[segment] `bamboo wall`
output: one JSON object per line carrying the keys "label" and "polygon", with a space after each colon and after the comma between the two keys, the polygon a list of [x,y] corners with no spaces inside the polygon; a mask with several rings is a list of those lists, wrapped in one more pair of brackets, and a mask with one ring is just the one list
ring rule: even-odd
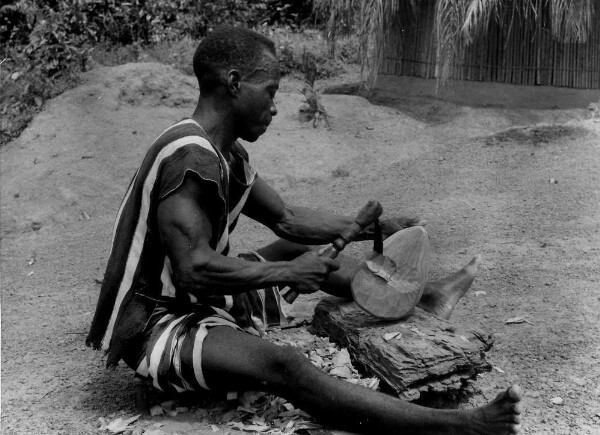
{"label": "bamboo wall", "polygon": [[[587,43],[562,43],[553,38],[548,23],[548,17],[538,17],[537,23],[532,16],[531,21],[525,25],[516,18],[511,28],[510,17],[506,17],[502,23],[491,22],[487,34],[475,41],[460,56],[461,60],[454,67],[450,75],[452,79],[496,82],[525,85],[553,86],[592,89],[600,89],[600,11],[597,11]],[[398,37],[389,45],[380,73],[385,74],[433,78],[437,77],[434,20],[434,1],[428,1],[418,12],[399,20],[399,28]]]}

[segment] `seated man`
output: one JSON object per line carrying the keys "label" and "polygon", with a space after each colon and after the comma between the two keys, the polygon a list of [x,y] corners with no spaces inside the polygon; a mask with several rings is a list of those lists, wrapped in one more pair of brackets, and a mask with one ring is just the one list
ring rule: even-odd
{"label": "seated man", "polygon": [[[521,394],[517,385],[509,388],[488,405],[470,410],[438,410],[425,408],[328,376],[292,347],[273,345],[259,336],[266,325],[282,321],[278,288],[288,286],[304,294],[322,289],[338,296],[351,297],[349,282],[357,262],[346,258],[335,260],[314,255],[307,246],[332,242],[355,219],[285,204],[276,192],[251,169],[246,152],[236,139],[254,142],[265,132],[277,111],[273,101],[280,79],[274,44],[263,36],[245,29],[220,27],[204,39],[197,48],[193,62],[201,93],[194,115],[165,130],[151,146],[128,189],[118,213],[110,257],[87,344],[105,350],[109,367],[122,359],[141,376],[150,378],[156,388],[167,391],[263,391],[278,395],[323,421],[353,432],[429,434],[503,434],[519,432]],[[470,285],[477,268],[478,259],[450,278],[427,285],[421,306],[445,318]],[[265,225],[283,240],[241,258],[228,257],[229,237],[241,213]],[[387,236],[415,221],[399,219],[381,222]]]}

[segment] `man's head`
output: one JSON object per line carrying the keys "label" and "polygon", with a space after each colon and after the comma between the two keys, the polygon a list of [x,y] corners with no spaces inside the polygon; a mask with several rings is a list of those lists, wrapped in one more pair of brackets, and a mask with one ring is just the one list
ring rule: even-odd
{"label": "man's head", "polygon": [[249,29],[229,26],[222,26],[217,28],[203,39],[195,51],[193,62],[193,67],[202,92],[209,92],[219,85],[225,85],[227,80],[227,72],[233,69],[238,70],[244,80],[251,80],[256,73],[260,72],[264,59],[265,53],[269,53],[275,58],[276,52],[274,43],[266,37]]}
{"label": "man's head", "polygon": [[280,72],[273,42],[262,35],[247,29],[230,27],[220,27],[207,36],[199,45],[194,56],[194,69],[200,85],[201,100],[205,98],[211,100],[210,96],[215,95],[221,111],[226,110],[226,118],[231,120],[231,130],[235,137],[252,142],[265,132],[277,112],[273,99],[279,86]]}

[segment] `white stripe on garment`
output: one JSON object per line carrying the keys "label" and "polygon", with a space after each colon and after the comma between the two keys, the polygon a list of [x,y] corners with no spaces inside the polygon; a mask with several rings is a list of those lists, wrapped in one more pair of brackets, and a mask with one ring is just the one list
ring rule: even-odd
{"label": "white stripe on garment", "polygon": [[182,375],[181,370],[181,349],[185,340],[185,337],[180,338],[182,339],[177,340],[177,344],[173,356],[173,364],[176,374],[178,378],[181,382],[185,390],[193,391],[193,389],[185,380]]}
{"label": "white stripe on garment", "polygon": [[165,258],[163,268],[161,275],[162,288],[161,295],[168,297],[175,297],[176,291],[171,279],[172,273],[172,269],[171,264],[169,259],[166,255]]}
{"label": "white stripe on garment", "polygon": [[220,254],[222,254],[228,243],[229,237],[229,226],[230,222],[229,220],[229,216],[228,214],[227,219],[227,220],[224,231],[216,246],[216,247],[215,251]]}
{"label": "white stripe on garment", "polygon": [[243,194],[239,201],[235,207],[229,214],[229,219],[228,223],[230,222],[234,222],[234,221],[239,215],[251,191],[251,188],[247,188]]}
{"label": "white stripe on garment", "polygon": [[207,326],[226,326],[231,327],[235,329],[239,329],[239,326],[232,321],[227,320],[220,317],[213,316],[215,317],[209,317],[205,319],[202,320],[201,323]]}
{"label": "white stripe on garment", "polygon": [[172,329],[176,326],[183,320],[188,316],[183,316],[183,317],[176,319],[170,324],[164,330],[156,341],[152,349],[149,363],[148,374],[152,377],[153,381],[153,385],[160,390],[162,390],[157,380],[158,374],[158,370],[167,342],[169,336]]}
{"label": "white stripe on garment", "polygon": [[[226,320],[235,323],[235,319],[226,311],[222,309],[217,307],[211,306],[211,309],[213,309],[217,315],[221,316]],[[212,317],[207,317],[212,319],[214,317],[210,316]]]}
{"label": "white stripe on garment", "polygon": [[283,308],[281,302],[281,296],[279,291],[275,291],[272,293],[274,293],[278,310],[280,319],[280,323],[283,327],[283,325],[288,325],[288,321],[286,316],[284,312],[283,313]]}
{"label": "white stripe on garment", "polygon": [[109,258],[113,251],[115,238],[116,238],[117,230],[123,210],[132,192],[139,173],[139,169],[135,174],[125,195],[125,196],[120,205],[115,222],[113,228],[113,232],[111,242],[111,250],[109,254]]}
{"label": "white stripe on garment", "polygon": [[[181,349],[184,342],[185,337],[177,338],[180,334],[180,329],[184,326],[180,324],[177,329],[174,333],[175,346],[173,346],[171,353],[171,360],[177,377],[180,381],[183,387],[180,391],[188,390],[192,391],[194,389],[186,382],[181,373]],[[172,386],[179,390],[180,387],[172,383],[171,384]]]}
{"label": "white stripe on garment", "polygon": [[[228,243],[229,239],[229,229],[230,223],[229,214],[227,214],[227,218],[224,231],[216,245],[215,251],[221,255]],[[225,164],[225,177],[228,181],[230,179],[229,174],[230,170],[228,164]],[[215,148],[216,153],[218,154],[222,161],[227,162],[227,161],[221,153],[220,151]],[[226,207],[229,207],[229,204],[226,204]]]}
{"label": "white stripe on garment", "polygon": [[266,305],[266,293],[265,289],[259,289],[256,291],[258,295],[261,302],[261,306],[262,322],[264,326],[265,328],[268,322],[267,320]]}
{"label": "white stripe on garment", "polygon": [[102,341],[103,350],[107,350],[111,340],[114,327],[121,305],[126,294],[130,291],[134,275],[138,265],[147,231],[147,220],[150,204],[150,194],[153,188],[157,178],[158,168],[163,160],[171,155],[180,148],[187,145],[194,144],[198,145],[216,154],[215,150],[209,142],[202,136],[188,136],[175,140],[161,150],[154,161],[152,166],[144,182],[143,188],[142,201],[138,220],[131,246],[129,251],[125,269],[108,325]]}
{"label": "white stripe on garment", "polygon": [[203,341],[207,334],[206,326],[203,324],[201,324],[198,329],[195,336],[192,357],[192,364],[196,380],[201,387],[207,390],[209,390],[204,378],[202,368],[202,353]]}
{"label": "white stripe on garment", "polygon": [[[219,253],[223,252],[227,245],[229,240],[229,227],[232,222],[238,217],[250,193],[251,188],[247,188],[233,210],[230,211],[227,216],[226,229],[219,240],[216,247],[215,251]],[[229,181],[230,175],[230,170],[228,164],[225,164],[226,177]],[[228,162],[219,151],[215,149],[218,154],[222,159],[222,161]],[[254,182],[255,174],[252,179],[248,182],[250,183]]]}
{"label": "white stripe on garment", "polygon": [[233,306],[233,299],[232,295],[224,295],[225,301],[225,310],[230,311]]}
{"label": "white stripe on garment", "polygon": [[148,377],[148,360],[147,356],[144,356],[135,371],[138,374],[144,377]]}
{"label": "white stripe on garment", "polygon": [[169,383],[175,390],[177,393],[181,393],[185,391],[191,391],[189,390],[185,390],[185,389],[178,386],[174,384],[170,383]]}
{"label": "white stripe on garment", "polygon": [[263,336],[266,330],[266,324],[258,317],[254,315],[250,315],[251,319],[254,325],[254,327],[261,337],[262,336]]}
{"label": "white stripe on garment", "polygon": [[156,325],[161,324],[169,320],[175,316],[172,314],[167,314],[161,318],[157,323],[158,324]]}

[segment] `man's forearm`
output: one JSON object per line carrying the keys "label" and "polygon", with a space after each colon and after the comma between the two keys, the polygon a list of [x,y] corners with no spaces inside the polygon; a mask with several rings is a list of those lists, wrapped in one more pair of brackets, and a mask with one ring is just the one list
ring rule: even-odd
{"label": "man's forearm", "polygon": [[277,262],[252,262],[233,257],[223,256],[215,252],[210,254],[204,253],[194,256],[188,265],[177,267],[174,276],[177,287],[189,292],[202,295],[229,294],[235,294],[254,289],[258,289],[276,285],[287,285],[293,282],[293,275],[290,263],[285,261]]}
{"label": "man's forearm", "polygon": [[303,207],[297,207],[291,206],[286,208],[285,215],[280,222],[275,223],[272,227],[273,231],[280,237],[297,243],[306,244],[320,244],[332,242],[336,238],[350,226],[354,222],[354,218],[311,209]]}

